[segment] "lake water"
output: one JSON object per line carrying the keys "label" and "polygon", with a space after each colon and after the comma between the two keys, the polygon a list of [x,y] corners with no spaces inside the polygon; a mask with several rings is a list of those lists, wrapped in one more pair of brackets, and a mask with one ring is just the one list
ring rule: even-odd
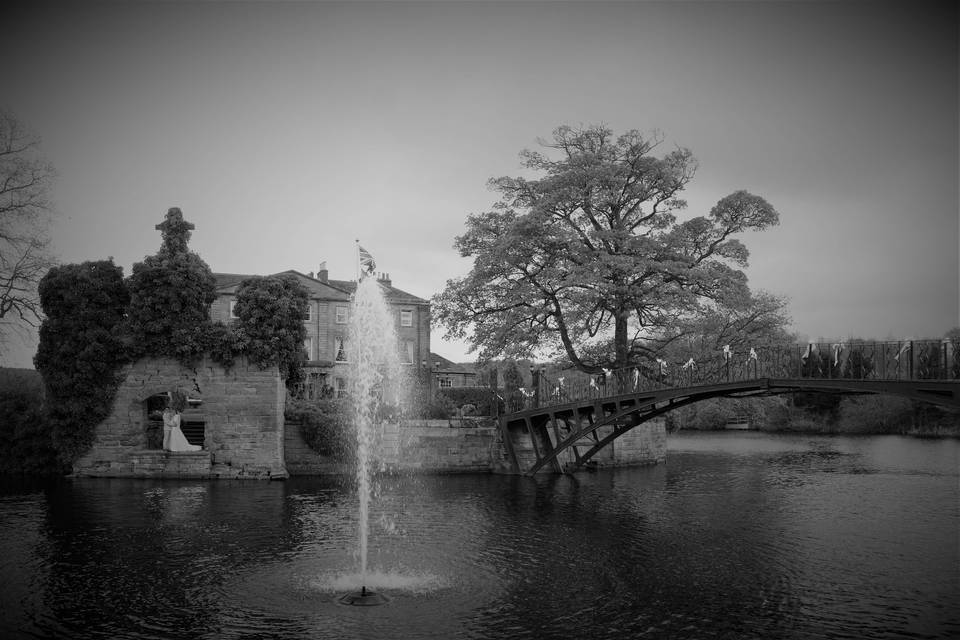
{"label": "lake water", "polygon": [[732,432],[670,435],[666,465],[527,479],[492,475],[385,477],[373,509],[368,584],[391,599],[379,608],[338,605],[337,597],[356,588],[356,500],[349,486],[329,478],[297,478],[284,482],[82,480],[40,485],[5,480],[0,487],[0,638],[141,638],[960,638],[960,441],[880,437],[793,436]]}

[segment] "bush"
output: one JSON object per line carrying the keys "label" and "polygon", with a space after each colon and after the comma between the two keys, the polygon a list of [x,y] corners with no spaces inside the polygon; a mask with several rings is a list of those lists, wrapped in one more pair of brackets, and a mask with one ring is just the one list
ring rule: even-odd
{"label": "bush", "polygon": [[845,397],[841,399],[837,424],[840,433],[901,433],[907,431],[912,424],[915,412],[914,403],[909,399],[892,396],[879,395]]}
{"label": "bush", "polygon": [[439,390],[439,395],[450,400],[453,406],[459,408],[469,404],[476,407],[476,415],[487,416],[496,415],[494,402],[496,397],[491,389],[482,387],[454,387]]}
{"label": "bush", "polygon": [[32,370],[31,380],[18,380],[22,385],[14,389],[8,376],[4,374],[0,391],[0,474],[59,474],[65,470],[58,460],[51,436],[51,428],[44,418],[42,388],[39,383],[40,377]]}
{"label": "bush", "polygon": [[332,457],[340,461],[350,461],[355,458],[357,442],[351,423],[349,403],[342,399],[322,399],[313,401],[297,400],[288,401],[285,411],[285,420],[298,424],[304,440],[311,449],[320,455]]}
{"label": "bush", "polygon": [[412,391],[411,403],[405,417],[416,419],[428,419],[447,420],[455,415],[459,407],[453,400],[441,393],[431,394],[431,389],[419,385]]}

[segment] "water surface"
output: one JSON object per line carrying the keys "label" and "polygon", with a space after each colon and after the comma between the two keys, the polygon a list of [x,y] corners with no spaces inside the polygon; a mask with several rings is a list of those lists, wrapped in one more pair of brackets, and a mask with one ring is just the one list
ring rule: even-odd
{"label": "water surface", "polygon": [[491,475],[383,477],[372,507],[367,584],[390,596],[390,604],[374,608],[344,607],[335,600],[357,586],[357,505],[350,479],[298,478],[286,482],[101,480],[87,479],[42,485],[7,481],[0,487],[0,637],[129,638],[949,638],[960,637],[960,485],[958,441],[881,437],[784,436],[738,432],[671,436],[666,465],[529,479]]}

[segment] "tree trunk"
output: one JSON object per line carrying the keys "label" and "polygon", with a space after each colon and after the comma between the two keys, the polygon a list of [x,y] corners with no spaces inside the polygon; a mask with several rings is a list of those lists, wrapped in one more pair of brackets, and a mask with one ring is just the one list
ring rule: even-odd
{"label": "tree trunk", "polygon": [[629,356],[628,333],[628,314],[622,310],[617,313],[615,323],[615,334],[614,338],[615,350],[615,361],[612,367],[616,370],[625,368],[630,364],[628,360]]}

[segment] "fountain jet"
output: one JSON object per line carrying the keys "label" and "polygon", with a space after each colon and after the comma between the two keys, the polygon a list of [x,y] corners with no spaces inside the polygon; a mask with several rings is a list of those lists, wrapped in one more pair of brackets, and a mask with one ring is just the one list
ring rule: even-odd
{"label": "fountain jet", "polygon": [[[353,362],[350,390],[350,394],[357,437],[357,466],[356,475],[359,504],[359,536],[358,553],[360,561],[360,582],[365,583],[367,576],[367,551],[369,532],[369,511],[373,490],[373,457],[382,404],[386,401],[397,400],[400,368],[396,347],[394,318],[384,298],[379,284],[373,277],[358,281],[350,322],[351,353]],[[384,595],[368,590],[363,586],[360,591],[348,594],[340,598],[341,603],[362,606],[382,604],[388,600]]]}

